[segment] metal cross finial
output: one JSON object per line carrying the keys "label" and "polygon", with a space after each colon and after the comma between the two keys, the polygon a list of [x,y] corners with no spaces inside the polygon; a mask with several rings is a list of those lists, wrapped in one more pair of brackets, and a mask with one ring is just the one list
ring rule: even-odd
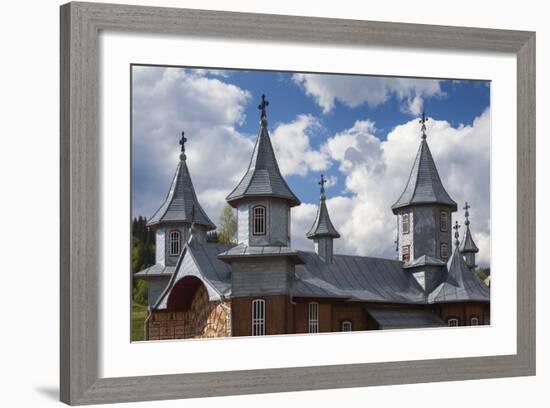
{"label": "metal cross finial", "polygon": [[185,135],[185,133],[183,130],[181,133],[181,137],[179,143],[181,146],[181,152],[184,153],[185,151],[185,143],[187,142],[187,138],[183,135]]}
{"label": "metal cross finial", "polygon": [[421,128],[422,134],[422,139],[426,139],[426,126],[425,124],[428,120],[427,116],[426,118],[424,111],[422,114],[422,117],[419,122],[420,123],[422,124]]}
{"label": "metal cross finial", "polygon": [[454,235],[455,239],[455,246],[459,247],[459,235],[458,230],[460,229],[460,225],[459,225],[458,221],[455,221],[455,226],[453,226],[453,228],[455,231]]}
{"label": "metal cross finial", "polygon": [[321,187],[321,199],[325,199],[325,191],[324,186],[327,182],[327,180],[325,179],[323,174],[321,174],[321,177],[319,182],[318,183]]}
{"label": "metal cross finial", "polygon": [[261,102],[258,106],[258,109],[261,110],[261,119],[264,120],[266,119],[266,108],[269,104],[269,102],[266,98],[264,94],[262,94],[261,98],[262,98]]}
{"label": "metal cross finial", "polygon": [[463,208],[465,211],[465,225],[468,226],[469,226],[470,223],[469,218],[469,211],[468,211],[471,206],[467,203],[469,202],[465,202],[465,206]]}

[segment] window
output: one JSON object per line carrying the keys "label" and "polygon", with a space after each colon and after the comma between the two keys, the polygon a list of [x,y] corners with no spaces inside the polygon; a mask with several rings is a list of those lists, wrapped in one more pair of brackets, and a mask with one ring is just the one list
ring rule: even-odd
{"label": "window", "polygon": [[449,248],[447,243],[441,243],[440,248],[440,257],[443,259],[448,259],[449,257]]}
{"label": "window", "polygon": [[449,328],[450,327],[454,327],[458,326],[459,322],[457,318],[450,318],[447,320]]}
{"label": "window", "polygon": [[405,234],[409,234],[410,230],[410,216],[408,213],[402,215],[402,233]]}
{"label": "window", "polygon": [[410,260],[410,245],[406,245],[402,247],[402,261],[407,262]]}
{"label": "window", "polygon": [[341,324],[341,331],[344,332],[351,332],[352,330],[352,322],[348,320],[343,320]]}
{"label": "window", "polygon": [[266,235],[266,208],[262,205],[253,207],[253,235]]}
{"label": "window", "polygon": [[319,304],[315,302],[311,302],[313,303],[309,303],[308,312],[308,332],[311,333],[318,333],[319,331]]}
{"label": "window", "polygon": [[476,326],[479,325],[479,319],[476,317],[471,317],[470,321],[470,325],[472,326]]}
{"label": "window", "polygon": [[265,335],[265,299],[255,299],[252,303],[252,336],[261,336]]}
{"label": "window", "polygon": [[441,211],[440,214],[440,230],[444,232],[448,231],[448,215],[447,211]]}
{"label": "window", "polygon": [[168,247],[169,251],[169,256],[177,256],[180,254],[181,246],[181,235],[179,230],[173,230],[169,232],[169,243]]}

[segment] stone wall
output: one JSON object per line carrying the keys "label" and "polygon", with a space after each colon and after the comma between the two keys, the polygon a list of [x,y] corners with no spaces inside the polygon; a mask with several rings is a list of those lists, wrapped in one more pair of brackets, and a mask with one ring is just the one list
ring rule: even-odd
{"label": "stone wall", "polygon": [[152,313],[147,324],[148,326],[148,340],[169,340],[176,339],[226,337],[231,336],[231,306],[229,301],[221,302],[209,302],[208,295],[205,287],[201,285],[197,290],[194,296],[190,307],[188,311],[156,311]]}

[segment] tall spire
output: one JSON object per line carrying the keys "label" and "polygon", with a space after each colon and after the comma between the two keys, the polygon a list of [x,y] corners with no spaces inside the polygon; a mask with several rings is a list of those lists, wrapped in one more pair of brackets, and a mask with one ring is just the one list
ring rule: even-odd
{"label": "tall spire", "polygon": [[320,188],[320,203],[319,208],[317,212],[316,218],[312,226],[309,231],[306,235],[309,239],[317,239],[322,237],[339,238],[340,235],[335,228],[332,223],[326,205],[326,198],[324,185],[326,184],[327,180],[325,179],[323,173],[318,183],[321,187]]}
{"label": "tall spire", "polygon": [[182,131],[179,143],[181,147],[180,159],[168,193],[163,203],[149,221],[147,225],[153,225],[163,223],[172,223],[183,222],[190,223],[194,222],[205,227],[208,231],[217,228],[202,208],[197,198],[186,161],[185,145],[187,139]]}
{"label": "tall spire", "polygon": [[469,213],[469,209],[472,207],[466,202],[463,208],[465,211],[465,219],[466,231],[464,235],[463,239],[460,245],[460,252],[466,257],[466,262],[470,268],[475,268],[475,255],[479,250],[474,241],[471,234],[470,228]]}
{"label": "tall spire", "polygon": [[422,117],[419,121],[421,125],[421,142],[406,186],[400,197],[392,206],[392,210],[396,215],[401,208],[407,207],[418,204],[439,204],[449,206],[452,211],[456,211],[457,207],[456,203],[449,195],[445,189],[439,175],[432,155],[426,140],[426,122],[429,120],[423,112]]}
{"label": "tall spire", "polygon": [[299,200],[290,189],[280,172],[270,139],[267,127],[267,116],[266,109],[269,104],[269,102],[263,94],[258,108],[260,111],[260,128],[248,169],[238,185],[227,197],[226,201],[235,208],[242,199],[263,197],[268,198],[279,198],[287,201],[291,207],[301,204]]}

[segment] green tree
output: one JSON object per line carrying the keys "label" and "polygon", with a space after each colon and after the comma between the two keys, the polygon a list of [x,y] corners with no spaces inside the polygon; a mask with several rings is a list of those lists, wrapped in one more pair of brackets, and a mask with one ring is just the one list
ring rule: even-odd
{"label": "green tree", "polygon": [[[155,248],[154,233],[147,225],[147,218],[139,216],[132,220],[132,237],[131,260],[131,271],[132,275],[154,264],[155,262]],[[146,280],[135,278],[134,277],[132,295],[134,302],[143,305],[147,305],[148,291],[148,285]]]}
{"label": "green tree", "polygon": [[223,209],[220,215],[219,219],[218,238],[220,243],[229,244],[236,244],[237,226],[237,219],[235,213],[233,209],[230,205],[226,204]]}
{"label": "green tree", "polygon": [[475,272],[479,278],[483,281],[490,275],[490,268],[477,268],[475,271]]}

